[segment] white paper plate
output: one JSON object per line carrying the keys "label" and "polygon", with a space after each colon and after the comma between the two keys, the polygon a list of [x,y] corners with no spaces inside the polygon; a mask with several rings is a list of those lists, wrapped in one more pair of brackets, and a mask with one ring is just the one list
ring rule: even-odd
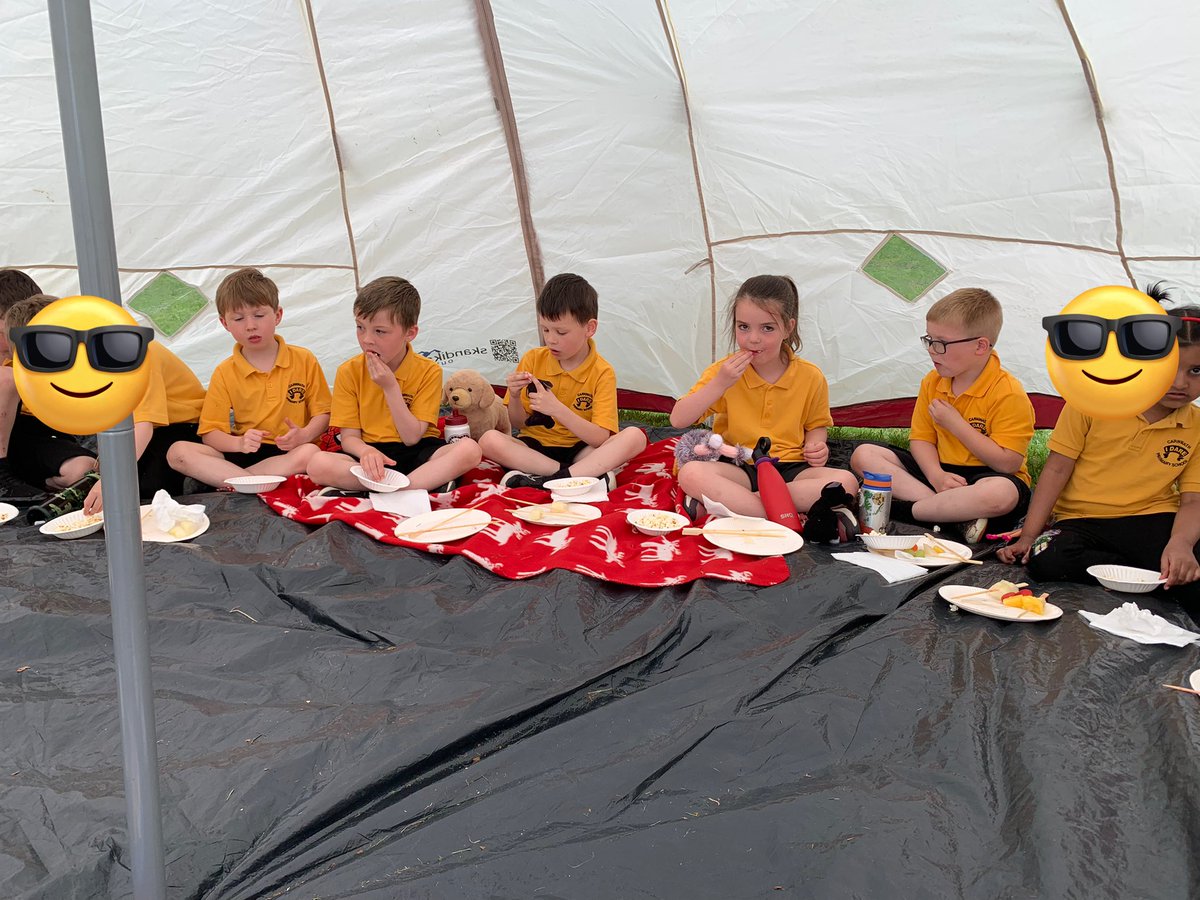
{"label": "white paper plate", "polygon": [[19,511],[16,507],[6,503],[0,503],[0,525],[8,522],[18,517]]}
{"label": "white paper plate", "polygon": [[545,482],[544,487],[548,490],[567,496],[577,496],[587,493],[599,482],[598,478],[587,476],[573,476],[571,477],[552,480]]}
{"label": "white paper plate", "polygon": [[[913,556],[903,550],[896,550],[893,554],[895,558],[927,568],[935,568],[956,565],[960,564],[960,560],[956,560],[951,553],[945,553],[939,554],[927,547],[930,542],[924,540],[922,544],[927,555],[923,557]],[[954,553],[966,559],[971,559],[973,554],[968,546],[939,537],[938,543]],[[920,537],[914,537],[909,544],[910,548],[919,541]]]}
{"label": "white paper plate", "polygon": [[410,482],[407,476],[395,470],[384,469],[384,481],[375,481],[368,476],[361,466],[356,465],[351,467],[350,471],[364,487],[371,491],[382,493],[390,493],[409,486]]}
{"label": "white paper plate", "polygon": [[226,479],[225,484],[230,485],[236,491],[240,493],[261,493],[274,489],[286,480],[285,476],[267,475],[251,475]]}
{"label": "white paper plate", "polygon": [[[703,528],[702,533],[706,540],[718,547],[747,555],[764,556],[784,555],[801,549],[804,543],[801,535],[777,523],[763,519],[747,517],[722,517],[710,520]],[[723,533],[730,532],[753,532],[756,534],[744,535]],[[760,532],[772,532],[768,535],[761,537]]]}
{"label": "white paper plate", "polygon": [[[626,519],[628,523],[641,533],[650,536],[661,536],[678,530],[691,524],[690,520],[685,516],[669,511],[653,509],[636,509],[627,511]],[[665,517],[671,519],[672,523],[669,527],[657,527],[645,524],[646,517]]]}
{"label": "white paper plate", "polygon": [[483,510],[448,508],[429,512],[405,520],[395,527],[394,534],[397,538],[420,543],[446,543],[463,539],[480,531],[491,522],[492,517]]}
{"label": "white paper plate", "polygon": [[160,530],[151,511],[153,505],[145,504],[140,507],[142,539],[145,542],[152,542],[169,543],[190,540],[207,531],[210,526],[210,519],[205,515],[197,530],[183,537],[176,537]]}
{"label": "white paper plate", "polygon": [[1200,670],[1193,671],[1189,678],[1189,684],[1193,690],[1200,690]]}
{"label": "white paper plate", "polygon": [[1164,583],[1165,579],[1160,577],[1161,573],[1157,571],[1119,565],[1100,564],[1088,567],[1086,571],[1100,582],[1103,586],[1112,590],[1127,593],[1147,593]]}
{"label": "white paper plate", "polygon": [[1005,606],[1002,602],[987,595],[979,595],[961,600],[957,598],[984,590],[982,586],[952,585],[939,586],[938,591],[941,597],[961,610],[993,619],[1033,623],[1049,621],[1062,617],[1062,609],[1047,601],[1044,614],[1039,615],[1014,607]]}
{"label": "white paper plate", "polygon": [[553,512],[550,504],[522,507],[513,510],[513,516],[533,524],[559,527],[567,527],[584,523],[599,518],[602,514],[601,510],[596,507],[580,503],[566,503],[567,509],[562,512]]}
{"label": "white paper plate", "polygon": [[103,512],[87,516],[80,509],[44,523],[39,529],[42,534],[69,540],[83,537],[99,531],[103,526]]}

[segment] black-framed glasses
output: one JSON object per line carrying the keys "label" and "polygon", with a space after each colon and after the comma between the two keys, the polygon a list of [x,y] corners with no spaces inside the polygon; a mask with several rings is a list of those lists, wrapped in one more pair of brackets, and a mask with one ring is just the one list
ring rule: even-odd
{"label": "black-framed glasses", "polygon": [[10,339],[15,353],[21,365],[29,371],[47,373],[67,371],[74,365],[79,344],[84,344],[90,366],[96,371],[116,373],[133,371],[141,366],[145,358],[148,346],[154,335],[153,329],[141,326],[113,325],[101,326],[83,331],[55,325],[33,325],[10,329]]}
{"label": "black-framed glasses", "polygon": [[1116,333],[1118,350],[1125,358],[1148,361],[1166,357],[1172,350],[1183,319],[1179,317],[1159,314],[1140,314],[1114,319],[1082,314],[1070,314],[1044,317],[1041,324],[1047,332],[1051,349],[1059,358],[1071,360],[1087,360],[1102,357],[1106,351],[1109,332]]}
{"label": "black-framed glasses", "polygon": [[920,336],[920,340],[926,349],[937,355],[944,355],[947,351],[947,347],[954,344],[972,342],[980,339],[981,336],[950,341],[945,341],[931,338],[928,334]]}

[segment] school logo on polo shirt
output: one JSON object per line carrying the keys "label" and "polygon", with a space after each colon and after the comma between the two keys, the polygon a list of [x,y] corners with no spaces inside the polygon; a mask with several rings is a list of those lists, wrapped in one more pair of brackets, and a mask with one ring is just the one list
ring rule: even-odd
{"label": "school logo on polo shirt", "polygon": [[288,385],[287,394],[287,401],[293,403],[304,403],[306,396],[306,386],[302,383],[296,382]]}
{"label": "school logo on polo shirt", "polygon": [[575,409],[581,411],[587,411],[591,409],[593,405],[593,395],[589,393],[578,393],[573,404]]}
{"label": "school logo on polo shirt", "polygon": [[987,424],[985,419],[978,417],[972,417],[966,420],[970,426],[984,436],[988,436]]}
{"label": "school logo on polo shirt", "polygon": [[1171,440],[1164,444],[1162,448],[1156,455],[1159,462],[1170,467],[1181,467],[1186,464],[1192,450],[1190,445],[1180,440]]}

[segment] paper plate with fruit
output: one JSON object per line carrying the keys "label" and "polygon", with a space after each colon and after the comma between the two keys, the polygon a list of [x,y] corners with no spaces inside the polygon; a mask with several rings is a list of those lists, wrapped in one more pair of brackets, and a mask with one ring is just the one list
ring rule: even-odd
{"label": "paper plate with fruit", "polygon": [[989,587],[961,585],[943,585],[938,589],[939,593],[953,608],[987,617],[1008,621],[1033,622],[1050,621],[1062,617],[1062,609],[1047,601],[1049,594],[1031,589],[1027,585],[1001,581]]}
{"label": "paper plate with fruit", "polygon": [[141,505],[141,517],[142,541],[147,542],[169,543],[189,540],[198,536],[206,531],[210,525],[210,519],[205,515],[200,523],[194,527],[189,523],[181,523],[166,532],[160,529],[157,524],[150,504]]}
{"label": "paper plate with fruit", "polygon": [[967,545],[938,537],[935,541],[925,537],[914,537],[909,545],[894,550],[892,555],[896,558],[928,568],[956,565],[972,558],[972,551]]}

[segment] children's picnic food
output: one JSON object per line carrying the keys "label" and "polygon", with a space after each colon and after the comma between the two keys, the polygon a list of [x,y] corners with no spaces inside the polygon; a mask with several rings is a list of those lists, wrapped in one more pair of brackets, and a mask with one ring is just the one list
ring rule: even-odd
{"label": "children's picnic food", "polygon": [[78,530],[98,523],[103,521],[103,514],[94,514],[79,517],[53,525],[50,530],[57,533],[64,533]]}
{"label": "children's picnic food", "polygon": [[563,501],[553,501],[550,506],[550,512],[555,513],[560,513],[567,512],[569,508],[567,503]]}
{"label": "children's picnic food", "polygon": [[1024,586],[1005,580],[1000,580],[987,589],[988,595],[998,600],[1006,606],[1022,609],[1033,614],[1041,615],[1045,614],[1045,607],[1048,593],[1043,593],[1035,596],[1032,590]]}

